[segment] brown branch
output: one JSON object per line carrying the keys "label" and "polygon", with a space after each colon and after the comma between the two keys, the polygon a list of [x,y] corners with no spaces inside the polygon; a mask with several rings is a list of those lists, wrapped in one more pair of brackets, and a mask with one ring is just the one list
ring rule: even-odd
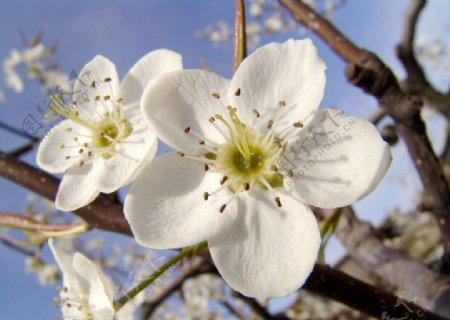
{"label": "brown branch", "polygon": [[342,208],[342,213],[335,233],[347,250],[348,254],[352,258],[367,271],[371,272],[399,288],[406,290],[418,300],[418,304],[429,308],[438,314],[445,316],[450,317],[450,311],[445,309],[445,306],[441,305],[441,301],[450,300],[450,278],[436,273],[430,270],[420,262],[413,259],[404,253],[384,245],[369,223],[358,221],[351,207]]}
{"label": "brown branch", "polygon": [[420,320],[446,319],[423,309],[414,304],[407,302],[409,310],[402,306],[397,305],[399,298],[380,289],[374,287],[340,271],[327,266],[316,264],[313,272],[305,285],[305,289],[345,304],[368,315],[379,318],[384,314],[391,318],[403,318],[408,319],[414,316],[414,314],[423,314]]}
{"label": "brown branch", "polygon": [[407,76],[405,81],[401,84],[404,91],[408,93],[422,96],[428,105],[448,117],[450,116],[450,95],[439,92],[429,83],[423,70],[416,58],[414,51],[414,40],[418,19],[426,4],[426,0],[411,0],[405,17],[403,37],[401,41],[397,46],[397,54],[405,69]]}
{"label": "brown branch", "polygon": [[[24,162],[6,154],[0,154],[0,175],[50,200],[54,200],[57,192],[60,180]],[[74,211],[74,213],[84,219],[91,227],[120,233],[124,234],[131,235],[131,230],[126,220],[123,215],[121,206],[108,201],[101,196],[87,206],[78,210]]]}
{"label": "brown branch", "polygon": [[420,111],[422,104],[421,100],[402,91],[396,78],[390,69],[375,54],[359,48],[349,40],[339,31],[325,19],[300,1],[292,0],[279,0],[291,13],[296,20],[307,26],[327,43],[340,57],[348,63],[345,73],[351,83],[378,99],[379,104],[394,121],[396,130],[403,139],[418,172],[429,201],[427,204],[434,214],[435,218],[439,225],[445,251],[442,271],[450,273],[450,191],[438,158],[435,154],[427,135],[425,125],[420,115]]}

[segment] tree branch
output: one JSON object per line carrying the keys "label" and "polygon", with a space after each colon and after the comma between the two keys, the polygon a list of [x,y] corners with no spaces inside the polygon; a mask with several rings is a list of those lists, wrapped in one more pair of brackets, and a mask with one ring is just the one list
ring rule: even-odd
{"label": "tree branch", "polygon": [[378,103],[393,120],[397,131],[403,139],[418,172],[429,201],[427,204],[433,212],[441,231],[442,241],[445,251],[442,271],[450,273],[450,191],[438,158],[435,154],[426,133],[425,125],[420,115],[422,101],[418,98],[405,93],[401,89],[396,78],[390,69],[375,54],[359,48],[349,40],[339,31],[325,19],[300,1],[292,0],[279,0],[291,13],[295,19],[308,27],[325,41],[340,57],[348,63],[345,73],[351,83],[378,99]]}
{"label": "tree branch", "polygon": [[407,75],[406,80],[401,84],[404,91],[408,93],[422,96],[428,105],[448,117],[450,116],[450,95],[439,92],[429,83],[422,68],[415,57],[414,48],[414,41],[417,23],[420,15],[426,4],[426,0],[411,0],[405,17],[403,37],[401,41],[397,46],[397,55],[404,67]]}
{"label": "tree branch", "polygon": [[[60,180],[24,162],[6,154],[0,154],[0,175],[50,200],[54,200],[57,192]],[[84,219],[91,227],[124,234],[131,235],[131,230],[122,212],[122,206],[112,203],[101,196],[87,206],[78,210],[74,211],[74,213]]]}
{"label": "tree branch", "polygon": [[450,301],[450,278],[436,273],[430,270],[421,263],[413,259],[404,253],[386,246],[381,241],[370,224],[357,220],[351,207],[342,208],[342,213],[335,234],[341,241],[347,250],[348,254],[359,264],[367,270],[382,278],[397,287],[405,290],[418,299],[418,304],[431,309],[436,313],[450,318],[450,311],[447,306],[442,305],[442,301]]}

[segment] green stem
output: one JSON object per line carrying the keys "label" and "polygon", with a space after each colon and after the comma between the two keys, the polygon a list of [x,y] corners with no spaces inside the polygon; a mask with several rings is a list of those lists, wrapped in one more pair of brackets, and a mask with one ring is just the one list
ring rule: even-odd
{"label": "green stem", "polygon": [[160,276],[174,265],[180,261],[184,258],[193,254],[198,250],[202,249],[207,247],[207,242],[205,241],[195,245],[187,248],[183,250],[177,255],[173,257],[166,263],[159,268],[146,279],[141,282],[128,292],[114,302],[114,306],[116,311],[117,311],[129,301],[146,288],[150,285]]}

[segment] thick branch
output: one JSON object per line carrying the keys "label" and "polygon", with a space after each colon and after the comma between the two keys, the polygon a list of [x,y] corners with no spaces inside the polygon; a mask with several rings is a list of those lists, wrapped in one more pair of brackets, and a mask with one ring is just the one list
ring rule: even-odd
{"label": "thick branch", "polygon": [[425,125],[420,115],[420,109],[422,105],[422,101],[407,94],[402,91],[396,78],[390,69],[374,54],[357,47],[332,25],[326,20],[300,1],[292,0],[279,0],[292,14],[295,19],[307,26],[324,40],[340,57],[348,63],[345,73],[349,81],[369,94],[378,99],[379,104],[394,121],[396,129],[404,141],[418,172],[429,200],[427,204],[433,212],[441,231],[442,240],[445,250],[443,261],[443,270],[450,273],[450,192],[442,168],[427,136]]}
{"label": "thick branch", "polygon": [[417,303],[421,305],[429,308],[435,312],[444,316],[450,317],[450,311],[447,306],[442,305],[443,301],[450,300],[450,278],[435,273],[427,268],[421,263],[412,259],[404,253],[386,246],[382,242],[378,237],[372,227],[368,223],[359,221],[355,216],[351,207],[345,207],[343,211],[338,226],[336,230],[336,234],[346,248],[349,255],[359,264],[365,269],[386,280],[393,285],[407,291],[413,296],[418,299]]}
{"label": "thick branch", "polygon": [[[40,195],[53,201],[56,195],[60,181],[56,178],[38,169],[33,167],[26,163],[8,155],[0,154],[0,175]],[[74,213],[84,219],[91,227],[131,235],[131,230],[126,220],[123,215],[121,206],[116,204],[111,203],[100,196],[99,198],[87,206],[75,211]]]}

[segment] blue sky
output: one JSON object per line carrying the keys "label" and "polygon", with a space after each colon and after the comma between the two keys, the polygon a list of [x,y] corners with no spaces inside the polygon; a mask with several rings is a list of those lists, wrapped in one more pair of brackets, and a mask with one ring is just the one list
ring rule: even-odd
{"label": "blue sky", "polygon": [[[234,6],[234,1],[215,0],[89,1],[85,0],[60,2],[56,0],[26,1],[0,0],[0,60],[5,59],[12,48],[22,48],[17,29],[21,29],[30,38],[39,30],[44,31],[44,43],[49,45],[55,42],[59,45],[56,59],[64,71],[78,70],[98,53],[114,61],[121,76],[142,56],[153,49],[166,48],[182,53],[185,68],[201,68],[199,58],[205,59],[212,70],[229,78],[232,73],[232,47],[214,49],[209,41],[195,37],[195,31],[220,19],[232,23]],[[334,14],[333,21],[356,43],[376,52],[402,75],[402,71],[393,50],[400,37],[403,13],[408,0],[348,0],[346,5]],[[0,299],[2,303],[1,318],[14,319],[53,319],[56,312],[52,300],[56,293],[53,287],[41,287],[34,276],[25,276],[23,257],[7,248],[0,246]],[[336,106],[353,115],[368,116],[376,107],[376,102],[362,93],[357,89],[347,85],[343,73],[344,64],[317,38],[312,37],[327,65],[327,86],[322,107]],[[0,104],[1,120],[19,128],[28,113],[37,114],[36,106],[46,99],[45,93],[34,83],[26,82],[24,93],[17,95],[0,84],[0,90],[4,90],[7,96],[6,103]],[[375,222],[380,220],[387,209],[400,205],[405,206],[402,196],[404,186],[388,176],[376,192],[357,204],[361,217]],[[430,1],[420,23],[418,32],[432,32],[443,29],[446,23],[444,13],[450,12],[450,2],[443,0]],[[26,191],[15,185],[0,179],[1,211],[22,212]],[[24,141],[0,130],[1,151],[12,150]],[[289,37],[300,38],[299,33],[294,32],[264,38],[264,42],[285,40]],[[409,161],[399,150],[398,159],[394,161],[391,171],[399,168]],[[338,245],[333,245],[329,255],[336,256],[339,251]],[[433,124],[434,136],[439,138],[439,126]],[[34,153],[30,153],[24,160],[34,163]]]}

